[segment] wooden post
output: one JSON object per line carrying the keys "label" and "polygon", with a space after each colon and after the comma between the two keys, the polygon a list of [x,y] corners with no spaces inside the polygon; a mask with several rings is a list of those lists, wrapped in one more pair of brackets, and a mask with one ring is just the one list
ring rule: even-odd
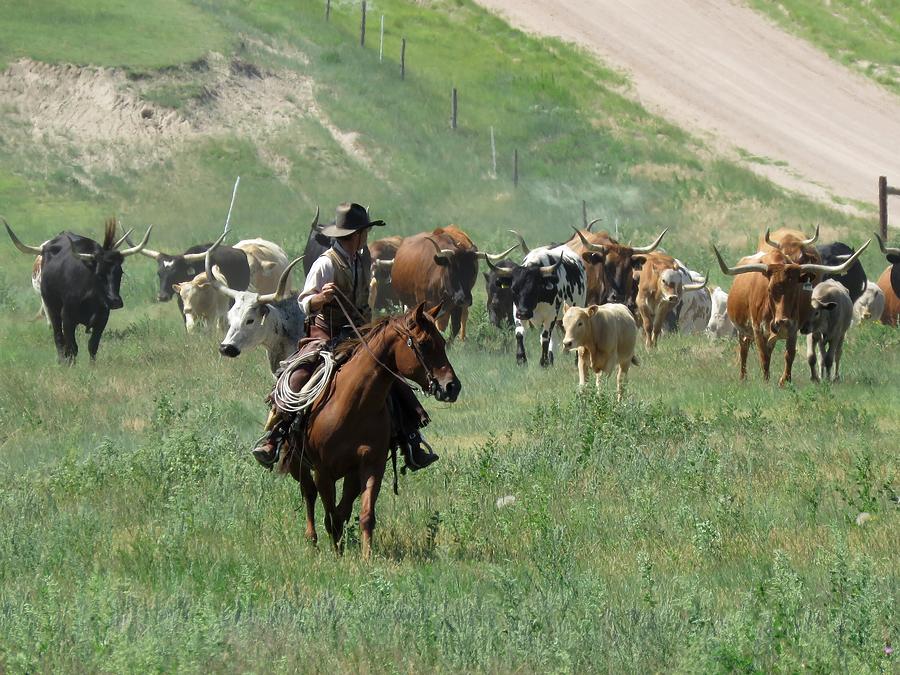
{"label": "wooden post", "polygon": [[401,55],[400,60],[401,70],[400,72],[401,80],[405,80],[405,61],[406,43],[406,39],[404,36],[401,40]]}
{"label": "wooden post", "polygon": [[326,0],[326,7],[325,18],[326,22],[330,20],[331,0]]}
{"label": "wooden post", "polygon": [[360,46],[363,47],[365,46],[366,20],[366,0],[362,0],[361,9],[361,18],[360,41]]}
{"label": "wooden post", "polygon": [[458,107],[457,92],[457,88],[453,86],[452,90],[451,103],[451,129],[457,129],[457,113]]}
{"label": "wooden post", "polygon": [[582,201],[583,224],[584,229],[586,230],[588,226],[588,222],[586,204],[586,200]]}
{"label": "wooden post", "polygon": [[382,13],[381,17],[380,28],[380,35],[379,58],[379,62],[383,62],[383,55],[384,33],[384,16]]}
{"label": "wooden post", "polygon": [[513,179],[514,187],[517,187],[518,183],[518,150],[514,148],[514,156],[513,175]]}
{"label": "wooden post", "polygon": [[495,180],[497,176],[496,155],[496,151],[494,130],[492,125],[490,128],[491,143],[492,163],[492,176]]}
{"label": "wooden post", "polygon": [[880,227],[880,233],[883,241],[887,242],[888,213],[887,206],[887,199],[888,193],[887,178],[884,176],[880,176],[878,181],[879,189],[879,205]]}

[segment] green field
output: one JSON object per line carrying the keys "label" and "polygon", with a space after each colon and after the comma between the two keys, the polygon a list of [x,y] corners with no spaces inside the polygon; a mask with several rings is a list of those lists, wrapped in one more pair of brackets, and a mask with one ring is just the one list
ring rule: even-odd
{"label": "green field", "polygon": [[[468,341],[449,351],[464,389],[455,405],[427,402],[439,464],[400,481],[400,497],[381,492],[373,562],[362,564],[354,525],[343,557],[305,542],[298,486],[261,470],[246,452],[261,428],[270,379],[262,352],[222,360],[213,335],[185,336],[174,304],[157,305],[155,265],[143,257],[127,260],[123,309],[112,314],[95,366],[58,367],[46,325],[28,321],[39,304],[29,284],[30,259],[0,244],[0,671],[333,671],[895,672],[898,632],[897,499],[900,483],[897,458],[900,332],[875,324],[853,330],[844,353],[844,383],[813,387],[801,354],[791,388],[762,382],[754,359],[747,384],[738,384],[734,343],[670,336],[632,372],[625,402],[614,404],[610,393],[577,395],[574,358],[563,356],[552,370],[515,367],[511,333],[486,326],[479,284]],[[625,82],[565,44],[528,38],[466,2],[371,3],[368,46],[359,49],[356,3],[336,2],[328,24],[320,2],[168,2],[112,3],[4,3],[2,59],[122,66],[125,92],[208,125],[154,159],[126,138],[106,166],[78,135],[30,143],[10,103],[0,104],[0,211],[29,244],[65,229],[99,236],[103,217],[116,212],[129,227],[154,223],[153,248],[181,249],[220,232],[235,175],[242,178],[233,220],[236,238],[263,236],[299,255],[316,202],[327,213],[344,198],[370,204],[392,233],[406,234],[455,221],[484,249],[505,245],[514,226],[533,243],[564,239],[586,200],[592,216],[642,242],[669,225],[666,248],[697,270],[710,266],[714,241],[732,257],[753,250],[762,227],[823,225],[823,232],[857,245],[870,235],[873,219],[853,219],[789,194],[713,155],[700,143],[621,96]],[[290,120],[264,128],[265,110],[220,123],[209,111],[239,89],[217,89],[220,63],[293,85]],[[342,132],[356,131],[366,160],[350,158],[325,121]],[[460,129],[451,133],[448,124],[450,87],[460,90]],[[871,278],[885,268],[884,258],[870,248],[862,258]],[[495,127],[500,162],[497,179],[490,175],[490,126]],[[399,81],[399,37],[408,38],[408,78]],[[512,187],[510,157],[516,147],[522,159],[520,187]],[[318,113],[309,113],[299,79],[310,78]],[[379,63],[377,25],[385,13],[385,60]]]}

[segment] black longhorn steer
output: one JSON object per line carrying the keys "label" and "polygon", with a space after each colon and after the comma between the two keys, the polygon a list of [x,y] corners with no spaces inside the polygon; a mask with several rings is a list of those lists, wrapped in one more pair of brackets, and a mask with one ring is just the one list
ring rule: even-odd
{"label": "black longhorn steer", "polygon": [[17,248],[25,254],[42,256],[41,297],[53,330],[55,344],[60,362],[74,363],[78,350],[75,335],[76,325],[84,325],[90,333],[88,348],[92,363],[95,359],[100,341],[111,311],[123,307],[120,290],[123,258],[138,253],[148,240],[153,226],[148,228],[143,240],[136,246],[121,250],[116,249],[125,238],[115,242],[116,221],[110,218],[106,223],[103,245],[87,237],[64,231],[38,248],[22,244],[4,219],[8,234]]}

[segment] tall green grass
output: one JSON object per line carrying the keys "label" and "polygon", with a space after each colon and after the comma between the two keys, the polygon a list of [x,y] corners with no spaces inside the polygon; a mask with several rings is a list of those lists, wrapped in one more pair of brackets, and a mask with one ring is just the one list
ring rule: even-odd
{"label": "tall green grass", "polygon": [[[226,360],[216,353],[217,335],[185,335],[174,305],[155,304],[155,264],[141,257],[127,260],[123,308],[113,314],[95,366],[58,367],[47,325],[27,320],[38,307],[28,279],[31,261],[7,244],[0,249],[0,670],[531,671],[799,671],[890,672],[897,662],[884,649],[897,638],[897,461],[898,333],[877,325],[854,330],[845,349],[844,384],[813,387],[799,358],[793,388],[762,384],[754,361],[748,383],[739,385],[733,344],[670,336],[632,372],[625,403],[613,404],[609,393],[576,395],[574,359],[563,355],[550,371],[515,367],[511,333],[487,326],[479,282],[469,339],[449,352],[465,388],[456,405],[427,403],[434,420],[428,434],[443,458],[433,469],[402,479],[400,498],[381,492],[373,564],[360,563],[355,525],[344,558],[333,555],[324,536],[318,550],[304,544],[297,485],[260,470],[245,452],[261,428],[270,379],[262,351]],[[299,118],[273,137],[251,142],[242,130],[188,142],[162,164],[120,174],[96,175],[94,192],[74,181],[69,158],[40,168],[0,143],[0,210],[28,242],[37,243],[65,228],[90,235],[113,212],[128,226],[155,223],[153,247],[175,251],[219,233],[235,174],[243,177],[232,222],[236,237],[264,236],[299,254],[316,202],[325,212],[347,197],[368,204],[401,235],[456,221],[485,249],[503,245],[512,226],[536,244],[566,238],[584,197],[606,226],[642,241],[664,226],[674,226],[665,247],[697,270],[710,266],[712,241],[734,256],[752,250],[764,225],[823,223],[827,231],[859,244],[871,225],[788,195],[732,164],[711,159],[698,143],[620,96],[621,80],[567,45],[528,38],[467,2],[370,4],[370,19],[386,14],[386,63],[379,63],[371,29],[366,50],[356,47],[356,3],[335,3],[327,25],[319,2],[155,4],[167,21],[187,11],[205,26],[188,46],[176,28],[147,61],[88,39],[72,50],[61,39],[50,59],[126,66],[143,78],[165,74],[183,85],[163,91],[174,107],[192,104],[192,69],[179,66],[216,45],[203,37],[220,30],[238,58],[269,70],[290,69],[314,78],[317,101],[334,125],[357,132],[377,171],[350,160],[314,117]],[[104,30],[145,50],[144,37],[134,35],[132,10],[117,4]],[[489,178],[489,128],[495,126],[503,168],[497,180]],[[261,158],[261,148],[289,158],[291,171],[282,179]],[[396,62],[400,35],[409,38],[409,79],[400,82]],[[460,130],[448,130],[449,90],[460,87]],[[509,184],[508,157],[519,147],[523,175],[518,191]],[[39,56],[39,41],[11,47],[8,57]],[[863,257],[872,277],[886,265],[879,254]],[[91,33],[90,7],[69,5]],[[44,34],[42,21],[29,20],[27,30]]]}

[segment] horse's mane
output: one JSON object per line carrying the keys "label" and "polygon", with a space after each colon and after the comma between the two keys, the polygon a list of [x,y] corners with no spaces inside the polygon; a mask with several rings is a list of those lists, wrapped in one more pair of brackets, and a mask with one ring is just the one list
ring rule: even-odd
{"label": "horse's mane", "polygon": [[[390,315],[375,320],[363,326],[358,329],[364,340],[367,341],[384,330],[394,317]],[[364,342],[358,338],[351,338],[342,342],[335,348],[334,353],[335,357],[340,357],[345,356],[348,358],[352,356]]]}

